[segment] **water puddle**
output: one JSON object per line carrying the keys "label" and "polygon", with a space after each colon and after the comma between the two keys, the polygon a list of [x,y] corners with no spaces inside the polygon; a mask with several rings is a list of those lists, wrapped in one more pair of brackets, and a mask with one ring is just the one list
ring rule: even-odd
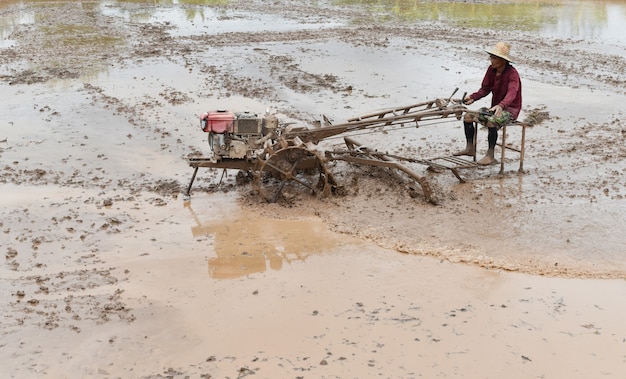
{"label": "water puddle", "polygon": [[270,270],[276,271],[291,263],[305,261],[309,256],[336,252],[341,245],[356,248],[363,243],[356,238],[331,232],[318,218],[287,219],[277,219],[250,212],[238,207],[232,195],[211,195],[210,201],[205,197],[199,196],[191,202],[184,203],[196,224],[190,228],[192,235],[198,243],[206,244],[206,249],[214,253],[208,260],[208,274],[214,279],[231,279],[264,272]]}
{"label": "water puddle", "polygon": [[512,29],[540,34],[553,37],[568,38],[599,39],[616,44],[623,43],[626,37],[626,2],[622,0],[606,1],[560,1],[562,0],[487,2],[447,2],[443,1],[419,2],[407,0],[393,1],[380,1],[372,0],[366,1],[343,0],[334,2],[337,4],[369,7],[372,14],[382,17],[393,17],[409,21],[427,21],[451,23],[460,26],[480,27],[505,30]]}
{"label": "water puddle", "polygon": [[[11,47],[16,44],[16,40],[11,39],[11,35],[16,28],[21,25],[26,25],[34,23],[35,19],[35,12],[23,10],[18,12],[9,12],[4,14],[0,14],[0,49]],[[2,10],[4,6],[11,2],[4,2],[0,2],[0,10]]]}
{"label": "water puddle", "polygon": [[[327,28],[342,25],[340,23],[322,18],[311,17],[307,22],[284,18],[279,18],[274,14],[250,13],[226,10],[222,8],[214,8],[204,7],[199,5],[213,5],[226,2],[201,1],[178,1],[162,2],[162,4],[171,6],[144,8],[139,12],[118,7],[115,2],[101,2],[100,8],[103,15],[120,17],[128,21],[171,25],[170,36],[190,36],[206,34],[265,32],[278,32],[309,29],[323,27]],[[187,5],[181,8],[174,5]]]}
{"label": "water puddle", "polygon": [[42,202],[48,202],[48,205],[71,201],[74,198],[79,198],[85,196],[86,190],[66,187],[52,186],[54,185],[40,186],[17,185],[11,184],[3,184],[3,196],[0,197],[0,206],[9,208],[17,206],[27,208],[34,205],[39,206]]}
{"label": "water puddle", "polygon": [[[538,33],[547,37],[593,39],[623,47],[626,36],[626,1],[621,0],[605,1],[561,1],[557,0],[490,2],[481,3],[471,2],[419,2],[406,0],[382,1],[339,0],[334,4],[368,8],[374,18],[400,19],[411,22],[420,21],[445,22],[461,26],[482,27],[492,29],[514,29],[527,32]],[[138,0],[113,1],[108,0],[98,2],[95,7],[101,15],[119,17],[129,21],[151,23],[161,23],[174,26],[171,31],[173,36],[244,32],[301,30],[342,25],[339,21],[307,16],[305,21],[285,18],[277,19],[276,15],[239,12],[210,7],[228,4],[223,0],[164,0],[151,2],[152,7],[144,7],[139,10],[119,6],[125,3],[146,3]],[[32,12],[12,12],[0,17],[0,32],[2,47],[10,46],[12,42],[7,38],[17,25],[34,22],[36,15]],[[20,1],[15,0],[0,2],[0,8],[12,5],[22,6],[28,3],[46,3],[38,0]]]}

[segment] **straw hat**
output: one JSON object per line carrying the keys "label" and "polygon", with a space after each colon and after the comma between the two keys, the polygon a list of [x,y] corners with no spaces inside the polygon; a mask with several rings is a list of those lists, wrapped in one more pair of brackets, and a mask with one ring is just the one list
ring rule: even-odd
{"label": "straw hat", "polygon": [[509,62],[513,63],[513,61],[509,54],[510,54],[510,44],[505,42],[498,42],[493,48],[485,50],[488,54],[494,55],[506,60]]}

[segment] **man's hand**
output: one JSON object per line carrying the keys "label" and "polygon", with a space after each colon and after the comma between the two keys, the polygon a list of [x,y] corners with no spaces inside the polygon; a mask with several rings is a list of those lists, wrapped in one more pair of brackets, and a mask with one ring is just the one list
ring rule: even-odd
{"label": "man's hand", "polygon": [[494,113],[494,117],[500,117],[501,114],[503,110],[503,107],[499,104],[494,106],[493,107],[489,109]]}
{"label": "man's hand", "polygon": [[463,102],[464,104],[469,105],[473,103],[474,101],[474,99],[470,97],[468,97],[463,100]]}

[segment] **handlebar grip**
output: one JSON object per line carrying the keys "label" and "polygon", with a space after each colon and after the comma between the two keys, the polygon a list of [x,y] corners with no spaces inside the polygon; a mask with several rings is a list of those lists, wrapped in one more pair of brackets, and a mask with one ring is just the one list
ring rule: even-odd
{"label": "handlebar grip", "polygon": [[458,87],[456,88],[455,89],[449,98],[448,101],[452,100],[451,99],[456,93],[459,89]]}

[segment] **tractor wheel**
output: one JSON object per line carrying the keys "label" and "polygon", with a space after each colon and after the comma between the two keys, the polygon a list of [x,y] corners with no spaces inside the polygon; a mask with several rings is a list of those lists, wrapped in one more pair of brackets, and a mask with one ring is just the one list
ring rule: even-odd
{"label": "tractor wheel", "polygon": [[254,186],[258,193],[269,203],[274,203],[281,197],[288,200],[296,197],[299,193],[306,192],[312,195],[329,194],[330,186],[327,171],[321,159],[314,153],[303,147],[292,146],[270,153],[265,153],[265,159],[258,159],[254,174]]}

